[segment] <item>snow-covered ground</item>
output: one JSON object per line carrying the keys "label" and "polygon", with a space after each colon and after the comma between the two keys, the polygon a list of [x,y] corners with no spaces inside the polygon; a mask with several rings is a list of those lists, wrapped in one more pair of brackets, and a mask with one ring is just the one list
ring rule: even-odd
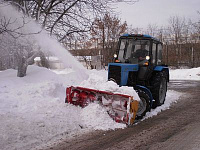
{"label": "snow-covered ground", "polygon": [[124,128],[125,124],[119,124],[113,121],[108,115],[104,109],[97,105],[93,104],[84,109],[67,104],[64,103],[65,97],[65,87],[78,84],[81,82],[75,72],[70,69],[65,71],[64,75],[55,73],[47,69],[34,66],[29,66],[27,76],[23,78],[16,78],[17,71],[13,70],[7,70],[0,73],[0,123],[0,145],[1,149],[29,149],[34,146],[39,145],[63,136],[71,136],[90,129],[101,129],[105,130],[119,128]]}
{"label": "snow-covered ground", "polygon": [[185,69],[174,69],[176,70],[170,69],[170,79],[173,80],[200,80],[200,66],[199,68]]}
{"label": "snow-covered ground", "polygon": [[[65,90],[67,86],[76,85],[88,86],[91,88],[97,88],[109,90],[109,89],[113,92],[119,92],[133,94],[127,88],[120,91],[118,87],[112,83],[106,82],[107,76],[107,72],[102,70],[100,71],[94,70],[88,71],[89,76],[88,80],[84,80],[79,77],[80,76],[79,72],[73,71],[72,69],[58,70],[53,71],[48,69],[35,66],[29,66],[28,69],[27,76],[22,78],[16,77],[17,71],[12,69],[0,72],[0,146],[2,150],[20,149],[28,149],[55,141],[61,138],[70,138],[76,135],[98,129],[103,130],[107,130],[126,127],[125,125],[114,122],[108,115],[105,109],[97,104],[91,104],[84,109],[68,104],[64,103],[65,97]],[[168,91],[166,101],[163,106],[159,107],[147,114],[145,118],[152,117],[161,111],[169,108],[171,103],[177,101],[181,94],[174,91]],[[190,70],[191,77],[197,78],[200,72],[200,68],[195,68]],[[177,71],[171,71],[171,76],[175,78],[179,74],[183,74],[181,70]]]}

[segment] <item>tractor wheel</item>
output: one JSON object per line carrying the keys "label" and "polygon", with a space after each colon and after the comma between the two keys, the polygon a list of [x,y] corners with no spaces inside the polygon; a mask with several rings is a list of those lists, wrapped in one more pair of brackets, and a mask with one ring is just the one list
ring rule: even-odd
{"label": "tractor wheel", "polygon": [[158,72],[158,74],[157,72],[153,78],[151,83],[152,87],[151,91],[154,99],[156,101],[153,104],[152,108],[156,108],[158,106],[162,106],[160,105],[164,104],[167,90],[167,80],[164,72]]}
{"label": "tractor wheel", "polygon": [[138,109],[136,116],[136,120],[141,119],[144,117],[147,111],[150,111],[150,102],[149,104],[150,99],[148,95],[143,91],[139,89],[135,91],[138,93],[138,94],[140,98]]}

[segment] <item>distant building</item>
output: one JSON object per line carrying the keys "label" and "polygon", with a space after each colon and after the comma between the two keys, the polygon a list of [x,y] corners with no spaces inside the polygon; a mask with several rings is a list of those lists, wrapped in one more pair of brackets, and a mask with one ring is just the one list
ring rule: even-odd
{"label": "distant building", "polygon": [[[71,50],[69,51],[83,66],[88,69],[98,69],[96,70],[102,69],[101,58],[102,58],[100,54],[100,50],[98,49],[83,49],[81,50]],[[56,57],[49,56],[51,57],[46,57],[46,60],[47,58],[49,64],[49,68],[54,69],[63,69],[64,67],[63,63]],[[36,65],[41,66],[41,62],[40,57],[36,57],[34,60]]]}
{"label": "distant building", "polygon": [[84,66],[88,69],[102,69],[101,58],[103,57],[100,54],[100,50],[98,49],[93,48],[95,49],[87,49],[75,50],[71,50],[69,51],[73,56],[77,58],[77,60],[83,64],[83,66]]}
{"label": "distant building", "polygon": [[[52,69],[64,69],[65,68],[62,62],[56,57],[50,56],[52,57],[46,57],[47,61],[48,59],[49,68]],[[36,57],[34,60],[34,63],[39,66],[43,66],[41,65],[41,61],[40,57]]]}

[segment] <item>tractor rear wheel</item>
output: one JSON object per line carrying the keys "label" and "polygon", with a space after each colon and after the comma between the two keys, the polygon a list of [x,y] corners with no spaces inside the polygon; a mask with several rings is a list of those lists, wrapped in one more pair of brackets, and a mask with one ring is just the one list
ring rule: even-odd
{"label": "tractor rear wheel", "polygon": [[150,103],[150,99],[148,95],[149,94],[147,94],[143,91],[139,89],[135,91],[138,93],[138,94],[140,98],[138,110],[136,116],[136,120],[141,119],[145,116],[146,112],[150,111],[150,105],[149,101]]}
{"label": "tractor rear wheel", "polygon": [[167,90],[167,81],[166,76],[164,72],[157,72],[153,78],[151,83],[152,87],[151,90],[153,97],[155,101],[153,104],[152,108],[156,108],[158,106],[162,106],[160,105],[164,104]]}

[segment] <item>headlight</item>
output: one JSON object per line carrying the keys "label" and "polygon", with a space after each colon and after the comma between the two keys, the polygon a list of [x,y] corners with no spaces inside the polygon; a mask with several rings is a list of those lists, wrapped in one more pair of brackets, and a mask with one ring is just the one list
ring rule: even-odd
{"label": "headlight", "polygon": [[150,60],[150,56],[146,56],[146,60]]}
{"label": "headlight", "polygon": [[114,58],[117,58],[117,54],[114,54]]}

